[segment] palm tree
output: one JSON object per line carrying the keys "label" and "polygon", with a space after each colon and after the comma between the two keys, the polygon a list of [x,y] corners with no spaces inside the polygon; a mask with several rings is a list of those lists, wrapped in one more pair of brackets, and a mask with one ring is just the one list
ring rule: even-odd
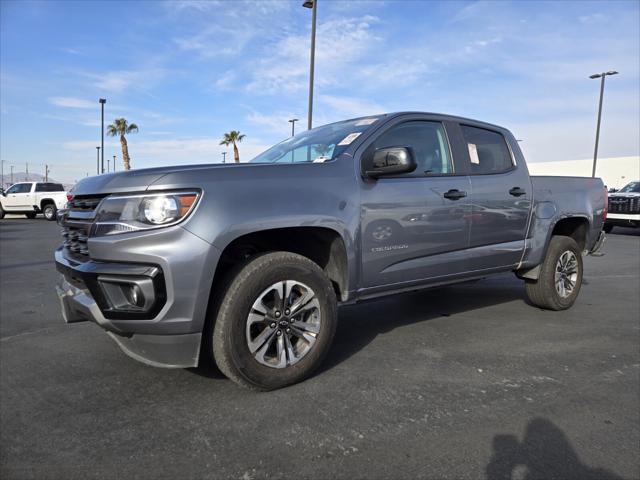
{"label": "palm tree", "polygon": [[245,135],[239,133],[241,132],[233,130],[228,133],[225,133],[222,141],[221,139],[220,145],[224,145],[226,146],[233,145],[234,151],[234,157],[235,163],[240,163],[239,153],[237,145],[239,143],[244,139]]}
{"label": "palm tree", "polygon": [[128,147],[125,134],[136,133],[139,131],[138,126],[134,123],[129,124],[125,118],[116,118],[112,124],[107,127],[107,135],[113,137],[120,136],[120,140],[122,151],[123,162],[125,170],[130,170],[130,159],[128,151]]}

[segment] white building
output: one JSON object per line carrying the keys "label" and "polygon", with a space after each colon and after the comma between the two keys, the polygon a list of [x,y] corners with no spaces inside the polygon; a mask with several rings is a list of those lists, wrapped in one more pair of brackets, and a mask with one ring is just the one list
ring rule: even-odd
{"label": "white building", "polygon": [[[602,178],[605,185],[609,188],[615,188],[619,189],[631,181],[640,180],[640,156],[628,156],[625,157],[597,158],[596,176]],[[565,160],[545,162],[536,162],[528,163],[528,169],[532,175],[571,176],[590,177],[592,171],[593,159],[584,159],[582,160]]]}

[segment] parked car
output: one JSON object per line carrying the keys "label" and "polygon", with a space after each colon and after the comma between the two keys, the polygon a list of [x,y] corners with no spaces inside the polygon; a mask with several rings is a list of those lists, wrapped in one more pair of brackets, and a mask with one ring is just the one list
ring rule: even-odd
{"label": "parked car", "polygon": [[635,181],[629,183],[621,189],[610,193],[608,198],[608,213],[606,221],[603,228],[606,233],[610,233],[615,226],[628,227],[632,227],[636,228],[640,227],[640,181]]}
{"label": "parked car", "polygon": [[20,182],[12,185],[5,191],[0,194],[0,218],[4,218],[6,213],[17,214],[25,214],[27,218],[35,218],[38,213],[42,213],[46,219],[52,221],[56,219],[57,210],[65,207],[67,200],[67,193],[62,184],[47,182]]}
{"label": "parked car", "polygon": [[128,355],[147,364],[166,367],[194,367],[202,360],[214,359],[222,372],[239,384],[260,389],[280,388],[308,377],[327,353],[336,330],[337,306],[397,293],[477,279],[510,270],[525,281],[529,301],[542,309],[561,310],[572,307],[580,291],[583,272],[582,255],[598,251],[604,239],[602,228],[606,213],[606,191],[600,179],[564,177],[530,177],[525,160],[513,135],[505,128],[469,119],[426,113],[397,113],[343,121],[305,131],[277,145],[245,164],[175,166],[88,177],[77,184],[67,209],[59,215],[65,242],[54,254],[61,275],[58,291],[66,322],[92,321],[103,327]]}

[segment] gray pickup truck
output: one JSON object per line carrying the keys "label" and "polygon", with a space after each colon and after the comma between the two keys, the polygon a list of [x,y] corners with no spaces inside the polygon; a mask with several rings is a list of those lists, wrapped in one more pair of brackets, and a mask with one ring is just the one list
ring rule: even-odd
{"label": "gray pickup truck", "polygon": [[606,217],[607,193],[600,179],[564,177],[531,177],[515,137],[503,127],[457,117],[426,113],[404,112],[349,120],[315,128],[277,144],[248,163],[183,166],[137,170],[87,178],[78,183],[65,210],[58,212],[65,242],[55,253],[56,267],[62,275],[57,289],[66,322],[93,321],[103,328],[129,356],[153,366],[192,367],[213,359],[224,374],[241,385],[267,390],[286,386],[308,377],[328,352],[336,329],[337,306],[401,292],[468,281],[511,270],[526,283],[526,294],[533,305],[554,310],[568,309],[578,297],[583,273],[582,255],[597,251],[604,241],[602,227]]}

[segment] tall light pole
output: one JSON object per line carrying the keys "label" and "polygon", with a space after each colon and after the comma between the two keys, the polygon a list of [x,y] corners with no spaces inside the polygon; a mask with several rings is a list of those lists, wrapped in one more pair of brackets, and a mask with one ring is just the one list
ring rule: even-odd
{"label": "tall light pole", "polygon": [[600,130],[602,109],[605,80],[605,76],[618,74],[618,71],[610,71],[597,74],[593,74],[588,78],[593,79],[601,78],[601,82],[598,113],[596,135],[595,143],[593,164],[592,171],[592,177],[595,177],[596,169]]}
{"label": "tall light pole", "polygon": [[4,164],[5,160],[0,160],[0,184],[0,188],[3,189],[4,189],[5,182],[4,175]]}
{"label": "tall light pole", "polygon": [[96,147],[97,151],[97,175],[101,174],[100,173],[100,146],[98,146]]}
{"label": "tall light pole", "polygon": [[315,44],[317,7],[318,0],[307,0],[303,3],[303,7],[312,9],[312,18],[311,41],[310,68],[309,90],[308,111],[308,129],[312,128],[313,93],[314,77]]}
{"label": "tall light pole", "polygon": [[106,102],[106,99],[100,97],[99,102],[101,105],[101,148],[102,152],[101,161],[101,172],[104,173],[104,106]]}
{"label": "tall light pole", "polygon": [[110,171],[110,160],[111,159],[107,158],[107,173],[111,172]]}
{"label": "tall light pole", "polygon": [[223,153],[222,151],[223,161],[222,163],[224,163],[222,164],[226,163],[226,156],[227,152],[225,150]]}
{"label": "tall light pole", "polygon": [[13,173],[14,165],[10,165],[10,182],[13,186],[13,178],[14,180]]}
{"label": "tall light pole", "polygon": [[292,124],[291,136],[293,137],[295,134],[295,122],[299,121],[299,119],[296,118],[288,120],[288,122]]}
{"label": "tall light pole", "polygon": [[117,171],[116,170],[116,155],[113,155],[113,172]]}

